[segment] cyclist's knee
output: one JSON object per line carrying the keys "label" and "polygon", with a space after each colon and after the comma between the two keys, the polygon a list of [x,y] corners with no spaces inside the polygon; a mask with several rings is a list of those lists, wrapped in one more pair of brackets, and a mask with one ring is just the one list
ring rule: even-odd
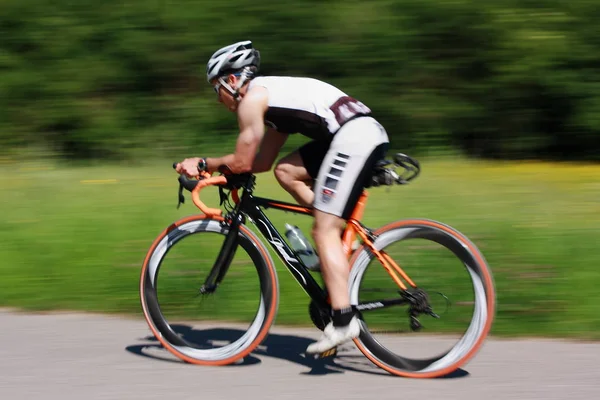
{"label": "cyclist's knee", "polygon": [[317,210],[315,214],[314,222],[312,230],[312,234],[315,241],[320,241],[328,237],[340,237],[344,226],[345,221],[341,218],[334,215],[322,212]]}
{"label": "cyclist's knee", "polygon": [[295,162],[296,160],[286,157],[277,164],[274,169],[274,174],[277,180],[284,188],[289,189],[293,187],[296,182],[304,182],[311,179],[303,165],[297,165]]}
{"label": "cyclist's knee", "polygon": [[279,162],[274,169],[274,174],[278,182],[285,188],[289,187],[293,180],[293,176],[290,165],[286,163]]}

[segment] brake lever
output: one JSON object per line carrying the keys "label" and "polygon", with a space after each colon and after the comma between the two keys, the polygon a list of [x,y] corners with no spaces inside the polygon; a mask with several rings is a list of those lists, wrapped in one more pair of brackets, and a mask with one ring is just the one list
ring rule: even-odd
{"label": "brake lever", "polygon": [[[185,198],[183,194],[183,188],[191,192],[196,186],[200,180],[204,179],[201,175],[198,180],[190,179],[181,173],[178,178],[179,185],[178,196],[178,200],[177,209],[179,209],[181,204],[185,204]],[[173,168],[176,169],[178,162],[173,162]]]}
{"label": "brake lever", "polygon": [[223,189],[223,187],[221,186],[218,187],[219,193],[220,203],[221,207],[225,202],[227,199],[227,195]]}
{"label": "brake lever", "polygon": [[183,194],[183,191],[184,187],[182,183],[180,183],[178,193],[178,200],[177,209],[179,209],[181,204],[184,204],[185,202],[185,198]]}
{"label": "brake lever", "polygon": [[[178,199],[177,209],[179,209],[181,205],[185,203],[185,198],[183,194],[183,191],[184,187],[181,181],[179,180]],[[174,162],[172,166],[174,170],[175,169],[176,169],[178,163],[176,162]]]}

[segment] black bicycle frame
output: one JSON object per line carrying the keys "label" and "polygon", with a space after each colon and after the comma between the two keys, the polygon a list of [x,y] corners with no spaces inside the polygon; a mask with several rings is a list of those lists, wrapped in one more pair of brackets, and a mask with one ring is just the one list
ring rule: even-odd
{"label": "black bicycle frame", "polygon": [[238,245],[237,241],[240,225],[245,222],[245,217],[249,218],[270,244],[292,275],[312,300],[316,302],[318,306],[325,309],[329,307],[326,292],[310,273],[301,259],[287,243],[269,219],[262,210],[270,208],[277,209],[298,214],[311,215],[312,208],[299,206],[294,204],[253,196],[252,189],[254,182],[250,182],[245,188],[235,212],[231,213],[227,221],[229,230],[218,257],[200,292],[206,293],[214,291],[223,279],[232,261]]}
{"label": "black bicycle frame", "polygon": [[269,199],[257,197],[249,197],[252,207],[247,214],[251,219],[266,239],[271,245],[292,275],[304,290],[319,306],[328,307],[327,296],[325,291],[309,272],[302,260],[296,253],[287,243],[262,210],[262,208],[271,208],[285,211],[297,214],[303,214],[308,215],[312,213],[311,209],[302,209],[288,203],[277,202]]}
{"label": "black bicycle frame", "polygon": [[[275,250],[284,264],[298,283],[319,308],[327,311],[330,307],[327,293],[310,273],[303,261],[287,243],[263,211],[270,208],[292,213],[307,215],[312,214],[312,208],[265,198],[253,196],[254,177],[250,177],[248,182],[244,186],[244,190],[236,209],[230,214],[226,220],[229,230],[218,257],[200,292],[205,293],[213,292],[223,279],[231,263],[237,248],[240,225],[245,222],[245,217],[249,218]],[[358,311],[368,311],[396,305],[400,305],[409,303],[405,297],[395,297],[391,299],[384,299],[362,303],[355,305]]]}

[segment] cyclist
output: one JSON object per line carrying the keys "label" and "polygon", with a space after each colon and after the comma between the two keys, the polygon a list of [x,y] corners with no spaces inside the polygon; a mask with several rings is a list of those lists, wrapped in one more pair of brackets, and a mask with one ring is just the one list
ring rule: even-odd
{"label": "cyclist", "polygon": [[309,137],[311,141],[280,160],[273,171],[280,185],[301,205],[314,207],[314,222],[312,233],[320,257],[321,271],[332,305],[332,322],[327,325],[320,339],[307,347],[307,353],[316,354],[323,353],[360,335],[360,326],[350,302],[348,290],[349,264],[344,254],[341,237],[343,230],[376,161],[384,157],[389,141],[386,131],[371,115],[371,110],[362,103],[329,84],[312,78],[272,76],[257,76],[260,63],[260,54],[250,41],[242,41],[219,49],[210,58],[207,65],[207,80],[213,86],[219,101],[232,112],[237,114],[239,133],[234,153],[216,158],[188,157],[176,166],[177,172],[196,177],[200,171],[215,172],[225,164],[232,173],[260,173],[271,169],[283,145],[290,134],[299,133]]}

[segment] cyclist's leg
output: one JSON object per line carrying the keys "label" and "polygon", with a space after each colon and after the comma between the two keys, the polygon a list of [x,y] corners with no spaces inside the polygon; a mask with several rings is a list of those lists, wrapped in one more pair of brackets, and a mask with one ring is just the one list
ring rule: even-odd
{"label": "cyclist's leg", "polygon": [[388,142],[388,137],[383,127],[372,118],[361,118],[350,122],[341,128],[335,136],[327,153],[322,162],[314,189],[315,224],[313,230],[313,235],[319,252],[326,285],[334,308],[343,308],[349,306],[349,301],[347,288],[348,264],[343,252],[341,236],[345,221],[349,218],[364,187],[365,182],[370,176],[374,163],[384,157]]}
{"label": "cyclist's leg", "polygon": [[346,309],[350,307],[350,303],[348,289],[349,265],[342,247],[342,232],[345,226],[345,220],[338,216],[321,211],[315,209],[314,216],[314,222],[312,234],[315,240],[321,266],[321,271],[330,296],[331,304],[332,308],[336,310]]}
{"label": "cyclist's leg", "polygon": [[274,170],[275,176],[282,187],[293,196],[298,203],[305,206],[312,206],[314,199],[314,194],[312,190],[313,183],[318,173],[321,162],[327,152],[330,142],[311,141],[283,158],[279,161]]}
{"label": "cyclist's leg", "polygon": [[321,339],[307,348],[308,353],[321,353],[359,335],[360,328],[351,308],[348,291],[349,265],[343,251],[341,235],[345,222],[352,212],[366,181],[370,176],[374,163],[383,157],[387,148],[389,139],[383,127],[371,118],[360,118],[346,124],[335,136],[320,168],[314,189],[315,224],[313,230],[313,234],[321,262],[321,269],[330,298],[333,310],[332,323],[327,326]]}
{"label": "cyclist's leg", "polygon": [[310,344],[307,348],[306,353],[323,354],[343,343],[356,337],[360,334],[360,327],[350,303],[348,284],[350,268],[343,249],[341,235],[346,222],[343,218],[323,211],[315,210],[315,221],[313,229],[313,235],[320,257],[320,268],[330,297],[332,309],[331,321],[325,328],[322,336],[317,342]]}

